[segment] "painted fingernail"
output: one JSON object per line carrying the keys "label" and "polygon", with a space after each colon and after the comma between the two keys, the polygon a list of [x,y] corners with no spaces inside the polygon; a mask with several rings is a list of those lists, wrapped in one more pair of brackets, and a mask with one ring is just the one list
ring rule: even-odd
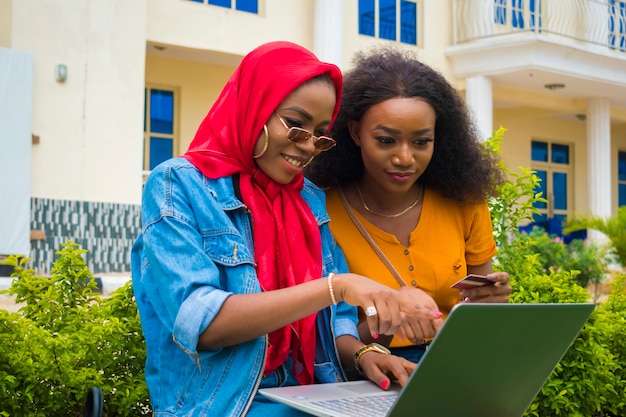
{"label": "painted fingernail", "polygon": [[443,313],[439,311],[435,311],[434,314],[435,317],[439,318],[443,316]]}
{"label": "painted fingernail", "polygon": [[461,299],[462,298],[464,298],[469,296],[471,294],[467,291],[464,291],[460,292]]}
{"label": "painted fingernail", "polygon": [[389,384],[389,381],[384,381],[382,382],[381,383],[381,388],[384,390],[386,390]]}
{"label": "painted fingernail", "polygon": [[372,333],[372,338],[377,339],[378,339],[379,335],[374,333],[373,335]]}

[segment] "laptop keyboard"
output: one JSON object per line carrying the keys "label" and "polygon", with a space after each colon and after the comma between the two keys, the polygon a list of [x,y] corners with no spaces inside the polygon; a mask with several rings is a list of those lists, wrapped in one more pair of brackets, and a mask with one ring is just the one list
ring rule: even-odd
{"label": "laptop keyboard", "polygon": [[384,393],[360,397],[340,399],[316,401],[311,403],[325,409],[356,417],[385,417],[399,394],[395,393]]}

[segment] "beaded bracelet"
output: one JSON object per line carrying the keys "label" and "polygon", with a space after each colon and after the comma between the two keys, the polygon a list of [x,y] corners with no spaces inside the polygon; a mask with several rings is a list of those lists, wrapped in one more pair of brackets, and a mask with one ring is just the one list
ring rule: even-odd
{"label": "beaded bracelet", "polygon": [[335,274],[331,272],[329,274],[327,279],[329,292],[330,293],[330,297],[333,304],[336,305],[338,304],[336,298],[335,299],[334,289],[332,283],[332,279]]}

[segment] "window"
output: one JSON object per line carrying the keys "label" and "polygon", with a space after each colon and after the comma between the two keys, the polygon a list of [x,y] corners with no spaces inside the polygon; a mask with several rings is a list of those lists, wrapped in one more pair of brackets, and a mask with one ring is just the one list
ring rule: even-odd
{"label": "window", "polygon": [[626,151],[619,151],[618,154],[618,205],[620,207],[626,205]]}
{"label": "window", "polygon": [[[513,28],[520,29],[528,28],[535,29],[540,27],[540,4],[539,0],[528,0],[525,4],[524,0],[494,0],[494,23],[501,25],[508,25]],[[510,15],[510,22],[506,19]],[[530,22],[526,25],[526,19]],[[528,10],[525,9],[526,6]]]}
{"label": "window", "polygon": [[626,51],[626,1],[609,0],[608,6],[609,8],[609,44],[613,49],[617,49],[621,51]]}
{"label": "window", "polygon": [[545,203],[535,203],[535,207],[540,210],[540,214],[534,216],[534,222],[550,233],[561,235],[562,225],[571,209],[573,198],[571,191],[573,187],[570,183],[572,178],[571,151],[569,145],[532,140],[531,145],[531,152],[532,168],[541,181],[536,192],[542,192],[542,196],[549,202]]}
{"label": "window", "polygon": [[176,96],[175,91],[147,86],[145,89],[144,112],[144,147],[143,170],[148,172],[165,160],[173,157],[175,148],[177,131],[175,123],[176,105]]}
{"label": "window", "polygon": [[258,14],[258,0],[189,0],[195,2],[207,4],[236,10],[256,14]]}
{"label": "window", "polygon": [[417,27],[418,7],[417,0],[359,0],[359,33],[363,35],[375,37],[414,45],[418,45]]}

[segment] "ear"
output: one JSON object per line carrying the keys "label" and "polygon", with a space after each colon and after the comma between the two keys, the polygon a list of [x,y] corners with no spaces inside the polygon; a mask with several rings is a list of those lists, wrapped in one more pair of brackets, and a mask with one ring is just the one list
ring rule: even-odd
{"label": "ear", "polygon": [[360,125],[357,121],[349,121],[348,124],[348,129],[351,137],[357,147],[361,147],[360,141],[360,137],[359,133]]}

